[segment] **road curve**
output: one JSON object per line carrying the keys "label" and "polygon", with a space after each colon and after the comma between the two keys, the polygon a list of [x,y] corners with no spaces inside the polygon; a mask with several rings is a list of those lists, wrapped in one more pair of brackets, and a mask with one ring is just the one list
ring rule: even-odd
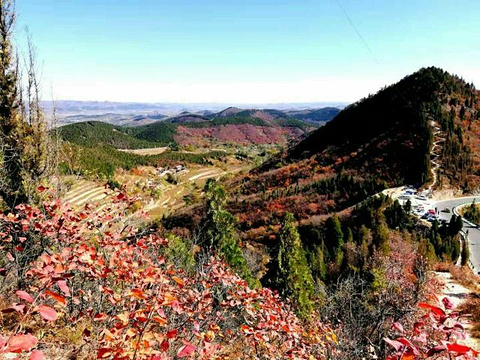
{"label": "road curve", "polygon": [[[470,250],[470,255],[471,265],[473,268],[473,270],[476,274],[480,269],[480,230],[470,225],[465,221],[464,222],[463,230],[466,234],[468,230],[468,242]],[[450,220],[453,213],[453,209],[460,205],[469,204],[474,200],[478,203],[480,200],[480,196],[471,196],[465,197],[452,199],[448,200],[438,201],[434,203],[434,206],[438,208],[440,219]],[[448,208],[451,212],[449,213],[441,211]]]}

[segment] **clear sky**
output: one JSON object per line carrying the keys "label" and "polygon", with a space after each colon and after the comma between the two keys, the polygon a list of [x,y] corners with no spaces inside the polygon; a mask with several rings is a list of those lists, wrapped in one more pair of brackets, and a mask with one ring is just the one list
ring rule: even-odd
{"label": "clear sky", "polygon": [[[30,28],[42,64],[44,99],[51,100],[50,88],[56,99],[109,101],[258,103],[287,102],[340,101],[351,102],[376,91],[423,66],[435,65],[462,76],[480,87],[480,0],[41,0],[17,0],[18,20],[18,42],[22,39],[24,25]],[[360,38],[344,13],[342,6],[365,42]]]}

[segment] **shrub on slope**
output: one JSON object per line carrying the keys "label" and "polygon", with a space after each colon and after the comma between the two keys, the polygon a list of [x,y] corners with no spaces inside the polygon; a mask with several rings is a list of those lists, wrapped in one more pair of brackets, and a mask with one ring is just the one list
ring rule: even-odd
{"label": "shrub on slope", "polygon": [[201,359],[224,358],[296,358],[300,359],[323,358],[329,345],[325,338],[333,336],[329,329],[319,323],[307,325],[302,323],[278,295],[267,289],[252,290],[221,261],[213,257],[204,259],[194,273],[178,268],[168,256],[169,242],[153,233],[138,233],[136,229],[121,224],[123,214],[134,201],[120,193],[117,197],[118,202],[110,213],[97,213],[87,210],[77,213],[57,202],[47,203],[41,210],[21,205],[15,214],[0,215],[2,274],[3,313],[0,330],[0,353],[9,355],[22,354],[34,359],[43,359],[45,353],[50,358],[65,358],[82,354],[103,359],[165,359],[191,357]]}

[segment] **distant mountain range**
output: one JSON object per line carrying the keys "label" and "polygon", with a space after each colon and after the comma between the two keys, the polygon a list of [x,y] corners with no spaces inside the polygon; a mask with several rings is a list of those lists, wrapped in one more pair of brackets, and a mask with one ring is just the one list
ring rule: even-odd
{"label": "distant mountain range", "polygon": [[[160,114],[150,115],[137,115],[128,124],[132,121],[136,122],[138,126],[119,126],[117,122],[103,122],[101,116],[90,116],[93,121],[84,121],[76,122],[61,127],[61,134],[65,140],[84,146],[93,146],[100,143],[111,145],[117,148],[134,148],[164,145],[174,142],[184,145],[197,145],[226,143],[243,144],[284,144],[290,140],[299,139],[305,134],[333,118],[340,110],[336,108],[330,108],[297,111],[297,110],[282,111],[274,109],[243,109],[230,107],[219,112],[205,111],[198,113],[183,111],[176,116],[166,117]],[[75,119],[84,119],[86,115],[76,115]],[[299,120],[294,116],[298,116],[305,119]]]}
{"label": "distant mountain range", "polygon": [[[43,106],[47,114],[51,114],[54,106],[59,124],[62,125],[85,121],[101,121],[116,125],[135,126],[144,125],[168,118],[189,115],[196,115],[211,118],[226,108],[224,104],[207,103],[203,104],[161,104],[84,101],[66,101],[62,100],[55,103],[49,102],[43,102]],[[283,112],[288,116],[303,120],[315,122],[322,122],[330,120],[334,115],[329,114],[327,108],[334,112],[345,107],[346,103],[287,103],[283,104],[244,104],[228,108],[241,111],[248,109],[275,109]],[[316,115],[317,111],[323,115]]]}

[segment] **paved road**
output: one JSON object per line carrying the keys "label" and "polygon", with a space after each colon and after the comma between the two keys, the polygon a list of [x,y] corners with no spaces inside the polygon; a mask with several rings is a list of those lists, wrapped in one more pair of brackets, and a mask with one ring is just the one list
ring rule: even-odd
{"label": "paved road", "polygon": [[[468,230],[468,236],[470,251],[470,259],[472,263],[474,272],[480,271],[480,230],[470,225],[464,220],[464,225],[463,230],[466,234]],[[450,220],[453,213],[454,208],[460,205],[467,204],[471,204],[474,198],[478,204],[480,201],[480,196],[473,196],[469,197],[465,197],[435,202],[433,206],[437,207],[440,212],[440,219]],[[450,209],[450,213],[443,212],[441,211],[447,208]]]}

